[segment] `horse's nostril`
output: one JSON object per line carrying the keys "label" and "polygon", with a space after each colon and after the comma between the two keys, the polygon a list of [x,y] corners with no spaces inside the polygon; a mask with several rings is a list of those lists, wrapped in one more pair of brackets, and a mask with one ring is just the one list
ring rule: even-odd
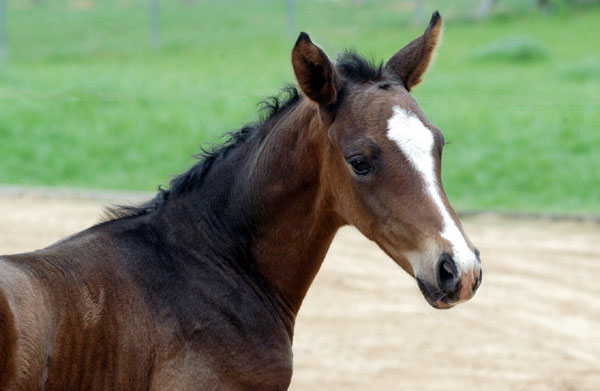
{"label": "horse's nostril", "polygon": [[443,279],[449,278],[453,278],[454,276],[450,263],[446,261],[444,261],[443,263],[442,261],[440,272],[442,280]]}
{"label": "horse's nostril", "polygon": [[458,281],[458,271],[455,263],[450,255],[446,253],[443,253],[438,262],[437,271],[437,276],[439,288],[447,291],[454,290]]}

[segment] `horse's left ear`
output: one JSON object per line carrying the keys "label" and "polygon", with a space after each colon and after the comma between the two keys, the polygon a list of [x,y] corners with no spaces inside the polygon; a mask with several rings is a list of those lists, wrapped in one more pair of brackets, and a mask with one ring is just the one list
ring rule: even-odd
{"label": "horse's left ear", "polygon": [[332,104],[336,101],[338,93],[341,87],[341,79],[337,72],[335,67],[321,49],[312,42],[308,34],[301,32],[293,49],[291,57],[294,71],[299,86],[307,97],[325,107]]}
{"label": "horse's left ear", "polygon": [[435,51],[439,43],[442,31],[442,20],[439,13],[435,11],[424,34],[412,41],[390,58],[385,67],[387,72],[403,81],[406,88],[409,92],[415,86],[420,83],[424,74],[432,61]]}

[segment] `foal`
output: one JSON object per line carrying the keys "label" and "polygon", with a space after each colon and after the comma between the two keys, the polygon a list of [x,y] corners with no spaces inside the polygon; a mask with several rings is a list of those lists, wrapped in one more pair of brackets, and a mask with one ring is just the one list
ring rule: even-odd
{"label": "foal", "polygon": [[292,340],[295,317],[339,226],[353,224],[415,278],[428,303],[437,308],[448,308],[471,297],[482,279],[478,252],[469,242],[441,187],[440,173],[443,138],[441,131],[429,122],[409,93],[428,68],[441,32],[441,17],[435,12],[424,34],[399,51],[383,66],[373,66],[354,53],[345,53],[335,66],[304,32],[300,35],[292,51],[292,64],[301,93],[293,88],[283,105],[275,99],[267,119],[238,131],[226,145],[205,154],[204,158],[144,206],[114,210],[111,219],[39,251],[0,258],[0,390],[287,390],[292,374]]}

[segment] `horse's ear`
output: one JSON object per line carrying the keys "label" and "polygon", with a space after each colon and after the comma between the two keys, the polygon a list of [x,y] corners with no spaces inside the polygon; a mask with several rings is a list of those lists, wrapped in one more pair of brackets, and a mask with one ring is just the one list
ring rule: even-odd
{"label": "horse's ear", "polygon": [[291,59],[295,75],[300,88],[308,98],[318,103],[322,106],[328,106],[336,102],[338,92],[341,87],[341,80],[334,66],[323,51],[312,42],[308,34],[301,32],[292,51]]}
{"label": "horse's ear", "polygon": [[442,20],[439,13],[435,11],[424,34],[412,41],[390,58],[390,60],[386,63],[385,68],[388,73],[402,80],[408,92],[415,86],[420,83],[424,74],[432,61],[442,33]]}

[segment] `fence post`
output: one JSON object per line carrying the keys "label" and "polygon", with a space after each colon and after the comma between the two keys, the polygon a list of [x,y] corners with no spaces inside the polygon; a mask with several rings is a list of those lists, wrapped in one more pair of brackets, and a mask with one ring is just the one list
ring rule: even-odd
{"label": "fence post", "polygon": [[423,0],[415,0],[414,3],[415,10],[414,19],[414,23],[417,25],[421,25],[425,20],[425,16],[424,9]]}
{"label": "fence post", "polygon": [[0,0],[0,59],[6,58],[8,54],[7,33],[7,18],[6,14],[7,10],[6,0]]}
{"label": "fence post", "polygon": [[286,25],[288,36],[293,37],[297,34],[296,21],[295,0],[286,0]]}
{"label": "fence post", "polygon": [[150,32],[150,38],[151,46],[156,49],[160,46],[160,30],[159,7],[158,0],[149,0],[149,10]]}

